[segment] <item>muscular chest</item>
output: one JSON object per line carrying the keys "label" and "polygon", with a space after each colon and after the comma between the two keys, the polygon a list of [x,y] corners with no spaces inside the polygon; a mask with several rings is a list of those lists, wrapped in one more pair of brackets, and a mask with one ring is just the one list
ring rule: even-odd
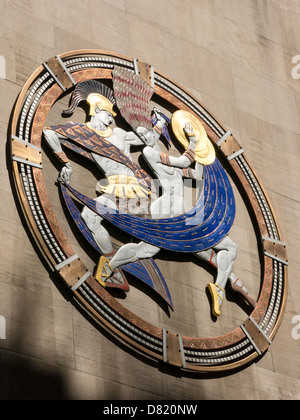
{"label": "muscular chest", "polygon": [[110,137],[105,140],[107,140],[112,144],[122,151],[126,156],[130,158],[130,149],[128,145],[121,136],[113,132],[111,136]]}
{"label": "muscular chest", "polygon": [[92,154],[95,161],[97,165],[105,174],[107,176],[119,174],[129,175],[133,175],[132,171],[125,165],[121,163],[115,161],[109,158],[96,154]]}

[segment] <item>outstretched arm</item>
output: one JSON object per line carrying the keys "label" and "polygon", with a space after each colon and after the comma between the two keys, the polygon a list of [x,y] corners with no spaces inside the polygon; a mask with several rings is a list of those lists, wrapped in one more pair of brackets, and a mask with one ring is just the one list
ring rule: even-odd
{"label": "outstretched arm", "polygon": [[59,161],[64,165],[60,173],[59,179],[61,179],[69,183],[72,172],[72,168],[68,158],[62,149],[60,141],[60,139],[66,139],[66,137],[55,132],[55,131],[47,129],[43,130],[44,137],[49,146],[57,157],[58,157]]}

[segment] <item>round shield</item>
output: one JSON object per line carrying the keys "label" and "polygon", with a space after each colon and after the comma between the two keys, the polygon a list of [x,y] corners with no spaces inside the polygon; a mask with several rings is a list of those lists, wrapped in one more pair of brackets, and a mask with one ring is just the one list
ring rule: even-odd
{"label": "round shield", "polygon": [[189,146],[189,142],[185,132],[186,127],[190,126],[191,127],[196,138],[195,159],[198,162],[204,165],[209,165],[214,162],[216,156],[214,147],[210,141],[202,124],[199,119],[189,112],[188,111],[178,110],[172,116],[171,123],[173,131],[176,137],[181,144],[187,149]]}

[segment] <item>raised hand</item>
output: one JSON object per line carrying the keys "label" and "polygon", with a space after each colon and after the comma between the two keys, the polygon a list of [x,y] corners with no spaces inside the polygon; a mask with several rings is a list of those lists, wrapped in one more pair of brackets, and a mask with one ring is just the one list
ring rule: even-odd
{"label": "raised hand", "polygon": [[196,138],[194,132],[194,130],[191,124],[187,122],[183,130],[187,137],[191,144],[192,143],[196,143]]}
{"label": "raised hand", "polygon": [[70,163],[69,162],[65,164],[60,173],[58,177],[58,181],[63,181],[69,184],[72,173],[72,168]]}

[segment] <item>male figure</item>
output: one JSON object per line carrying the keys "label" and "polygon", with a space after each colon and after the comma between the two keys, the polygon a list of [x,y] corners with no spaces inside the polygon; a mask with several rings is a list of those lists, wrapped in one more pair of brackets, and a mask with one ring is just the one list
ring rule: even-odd
{"label": "male figure", "polygon": [[[108,182],[107,186],[99,187],[103,194],[94,199],[112,209],[116,209],[116,199],[123,198],[123,193],[131,198],[135,196],[142,197],[147,196],[147,191],[139,184],[134,172],[134,168],[130,154],[130,148],[134,145],[143,145],[141,139],[132,131],[128,132],[117,127],[112,130],[110,127],[116,114],[113,108],[115,102],[111,91],[99,82],[91,81],[81,83],[75,89],[70,108],[64,113],[72,113],[81,100],[86,100],[90,107],[90,122],[85,125],[76,125],[72,123],[67,124],[68,130],[63,126],[51,127],[44,129],[44,136],[48,144],[64,165],[60,173],[60,178],[68,184],[72,173],[72,166],[62,149],[61,142],[67,139],[71,139],[76,143],[91,150],[91,156],[96,165],[105,175]],[[114,251],[109,234],[102,224],[103,218],[88,208],[84,206],[81,216],[94,238],[103,255],[109,260],[113,257]],[[129,290],[127,282],[121,271],[116,269],[105,285],[112,287],[117,287],[127,291]],[[95,132],[99,141],[103,138],[115,147],[115,154],[120,154],[120,159],[115,160],[100,153],[104,146],[94,144]],[[81,130],[88,137],[86,141],[83,135],[79,139],[72,134],[76,130]],[[160,122],[156,127],[160,128]]]}

